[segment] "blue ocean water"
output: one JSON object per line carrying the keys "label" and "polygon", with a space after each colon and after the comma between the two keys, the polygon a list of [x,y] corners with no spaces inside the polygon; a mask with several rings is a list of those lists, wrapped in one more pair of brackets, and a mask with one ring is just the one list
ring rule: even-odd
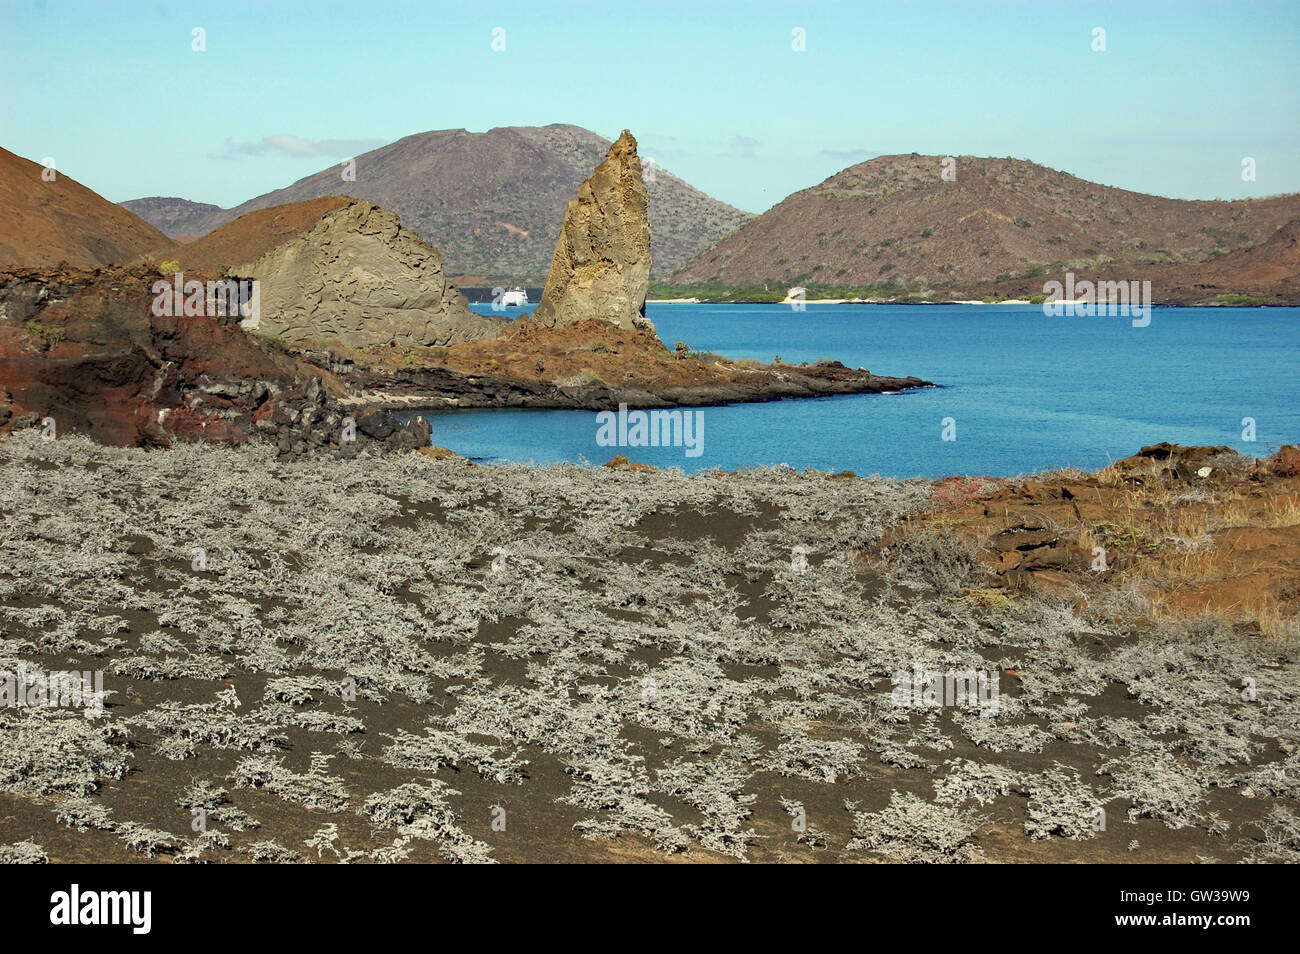
{"label": "blue ocean water", "polygon": [[[1160,440],[1191,444],[1223,444],[1255,456],[1300,438],[1300,308],[1156,308],[1148,327],[1135,328],[1128,317],[1045,317],[1039,306],[969,306],[809,305],[802,314],[782,305],[673,304],[646,306],[661,338],[731,357],[798,362],[831,358],[881,374],[923,377],[941,387],[888,395],[860,395],[703,408],[703,454],[688,458],[682,448],[610,448],[597,445],[597,414],[587,411],[476,410],[429,413],[434,442],[479,461],[604,462],[616,453],[659,466],[679,466],[685,471],[776,464],[892,476],[971,474],[1009,476],[1069,465],[1094,469]],[[1243,440],[1243,418],[1255,420],[1255,441]],[[955,421],[955,441],[942,440],[946,418]]]}

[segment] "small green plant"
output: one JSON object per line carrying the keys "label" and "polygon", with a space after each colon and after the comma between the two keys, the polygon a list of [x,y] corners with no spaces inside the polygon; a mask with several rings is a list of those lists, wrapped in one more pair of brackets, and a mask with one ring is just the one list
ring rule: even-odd
{"label": "small green plant", "polygon": [[1142,529],[1131,523],[1121,523],[1107,521],[1099,523],[1096,527],[1096,532],[1105,542],[1107,546],[1118,549],[1129,549],[1141,546],[1145,539]]}
{"label": "small green plant", "polygon": [[1217,296],[1208,300],[1207,304],[1235,306],[1257,306],[1280,303],[1280,299],[1273,297],[1264,297],[1236,294],[1226,294]]}
{"label": "small green plant", "polygon": [[26,327],[29,332],[40,337],[46,346],[58,343],[64,339],[65,335],[64,329],[60,327],[56,328],[50,328],[34,320],[30,320],[26,323]]}
{"label": "small green plant", "polygon": [[179,260],[168,260],[160,263],[159,269],[162,274],[174,274],[180,271],[180,264]]}

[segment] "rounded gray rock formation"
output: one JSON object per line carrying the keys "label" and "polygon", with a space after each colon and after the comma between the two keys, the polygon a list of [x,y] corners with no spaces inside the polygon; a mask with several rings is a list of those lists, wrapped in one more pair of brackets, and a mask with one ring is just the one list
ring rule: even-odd
{"label": "rounded gray rock formation", "polygon": [[260,288],[260,317],[257,332],[290,341],[337,340],[350,347],[396,344],[403,346],[443,346],[469,340],[496,337],[508,322],[472,312],[460,291],[447,281],[439,251],[402,226],[397,215],[364,200],[355,200],[324,215],[316,224],[273,248],[254,261],[231,269],[231,273],[258,280]]}

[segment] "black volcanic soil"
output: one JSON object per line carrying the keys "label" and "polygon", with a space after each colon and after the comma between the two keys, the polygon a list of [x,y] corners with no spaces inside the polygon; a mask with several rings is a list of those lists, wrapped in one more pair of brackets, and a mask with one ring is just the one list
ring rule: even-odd
{"label": "black volcanic soil", "polygon": [[[54,862],[315,860],[508,861],[1098,861],[1294,860],[1296,641],[1261,637],[1213,621],[1119,624],[1028,593],[994,601],[961,586],[960,547],[932,549],[920,575],[904,550],[880,566],[859,559],[910,514],[933,511],[946,485],[775,470],[696,476],[614,469],[491,467],[395,456],[359,461],[276,461],[253,448],[196,447],[154,453],[23,434],[0,443],[0,574],[6,633],[0,668],[103,670],[111,697],[99,721],[67,709],[0,708],[0,848],[21,842]],[[913,668],[994,670],[1001,690],[997,711],[897,705],[889,674]],[[192,827],[194,804],[208,806],[205,838]],[[1242,676],[1255,680],[1256,698],[1242,698]],[[792,825],[801,806],[808,830]]]}

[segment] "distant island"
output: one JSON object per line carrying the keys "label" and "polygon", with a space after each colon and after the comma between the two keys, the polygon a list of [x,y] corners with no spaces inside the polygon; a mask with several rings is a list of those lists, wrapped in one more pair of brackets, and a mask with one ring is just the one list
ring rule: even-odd
{"label": "distant island", "polygon": [[884,156],[860,163],[782,201],[670,275],[651,283],[650,296],[660,299],[692,298],[703,301],[780,302],[792,286],[805,287],[808,299],[851,299],[901,303],[1022,300],[1037,303],[1044,300],[1044,284],[1069,272],[1091,280],[1151,280],[1156,304],[1300,304],[1300,194],[1231,201],[1176,200],[1111,188],[1024,160],[912,155]]}

